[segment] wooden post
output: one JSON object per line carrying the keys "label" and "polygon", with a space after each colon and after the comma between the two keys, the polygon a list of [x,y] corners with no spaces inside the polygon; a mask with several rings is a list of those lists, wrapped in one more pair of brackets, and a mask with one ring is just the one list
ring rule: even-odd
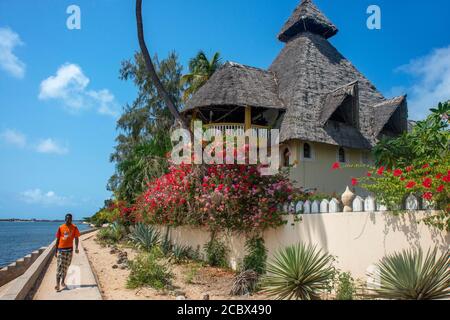
{"label": "wooden post", "polygon": [[198,108],[197,110],[196,108],[193,112],[191,122],[191,130],[195,129],[194,128],[194,124],[197,119]]}
{"label": "wooden post", "polygon": [[251,124],[252,126],[251,119],[251,108],[252,107],[248,106],[246,107],[245,108],[245,131],[251,129]]}

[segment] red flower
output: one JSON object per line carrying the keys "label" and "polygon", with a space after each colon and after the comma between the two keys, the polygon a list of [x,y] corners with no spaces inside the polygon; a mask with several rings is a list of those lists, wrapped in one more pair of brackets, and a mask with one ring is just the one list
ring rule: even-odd
{"label": "red flower", "polygon": [[423,194],[423,198],[427,200],[431,200],[433,196],[434,195],[430,192],[427,192]]}
{"label": "red flower", "polygon": [[371,177],[372,175],[371,171],[370,173],[369,171],[367,174],[367,177]]}
{"label": "red flower", "polygon": [[411,189],[415,187],[416,186],[416,182],[412,181],[409,181],[406,186],[407,189]]}
{"label": "red flower", "polygon": [[336,162],[334,164],[333,162],[332,169],[333,170],[337,170],[341,168],[340,163]]}
{"label": "red flower", "polygon": [[397,170],[394,170],[394,176],[396,177],[400,177],[403,173],[403,171],[399,169],[395,169]]}
{"label": "red flower", "polygon": [[406,169],[407,172],[411,172],[413,169],[413,167],[412,166],[408,166]]}
{"label": "red flower", "polygon": [[428,178],[424,180],[422,184],[425,188],[431,188],[432,183],[432,179],[430,178]]}
{"label": "red flower", "polygon": [[426,164],[422,166],[422,169],[426,169],[430,167],[430,165],[428,164]]}
{"label": "red flower", "polygon": [[378,175],[383,175],[385,168],[386,167],[380,167],[377,172]]}
{"label": "red flower", "polygon": [[356,186],[358,183],[358,179],[354,178],[352,178],[352,186]]}
{"label": "red flower", "polygon": [[444,185],[440,185],[437,189],[438,194],[439,193],[443,191],[444,189]]}
{"label": "red flower", "polygon": [[400,179],[401,181],[405,181],[407,179],[405,177],[401,177]]}

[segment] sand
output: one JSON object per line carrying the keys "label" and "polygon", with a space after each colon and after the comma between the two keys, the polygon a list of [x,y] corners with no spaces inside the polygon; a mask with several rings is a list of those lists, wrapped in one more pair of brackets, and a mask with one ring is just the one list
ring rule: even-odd
{"label": "sand", "polygon": [[[156,290],[152,288],[127,289],[126,284],[129,273],[128,269],[112,268],[117,262],[118,254],[110,254],[111,248],[102,245],[97,242],[95,233],[83,239],[82,239],[85,250],[94,272],[98,280],[103,299],[108,300],[175,300],[177,296],[184,295],[187,300],[199,300],[203,299],[204,294],[208,294],[211,300],[229,300],[233,299],[248,300],[258,300],[267,299],[267,297],[260,295],[237,297],[233,297],[229,295],[230,290],[232,286],[232,280],[235,275],[233,271],[216,268],[200,266],[195,263],[191,263],[179,265],[171,264],[171,270],[174,275],[173,283],[174,289],[166,292]],[[137,251],[133,248],[123,245],[117,247],[122,251],[126,251],[131,261],[137,255]],[[199,269],[188,284],[188,275],[194,269]]]}

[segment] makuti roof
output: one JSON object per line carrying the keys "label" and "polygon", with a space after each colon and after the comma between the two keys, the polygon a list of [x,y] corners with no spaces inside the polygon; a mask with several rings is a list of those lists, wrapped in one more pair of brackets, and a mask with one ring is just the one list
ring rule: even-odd
{"label": "makuti roof", "polygon": [[[384,112],[384,107],[394,109],[401,105],[402,116],[394,118],[407,122],[407,113],[406,98],[387,100],[366,77],[353,66],[327,39],[337,32],[337,28],[324,16],[310,0],[304,0],[296,9],[280,33],[281,40],[287,43],[273,62],[268,71],[237,64],[229,63],[215,73],[211,78],[192,98],[188,103],[185,111],[193,108],[219,105],[265,107],[286,109],[280,132],[280,142],[295,139],[337,145],[350,148],[369,149],[378,141],[378,136],[395,112]],[[353,99],[353,116],[357,115],[357,120],[352,123],[329,121],[332,114],[349,96]],[[404,128],[403,122],[399,127]]]}
{"label": "makuti roof", "polygon": [[246,106],[284,109],[285,107],[283,103],[278,96],[277,82],[274,73],[268,71],[231,62],[226,62],[220,69],[215,72],[205,85],[200,88],[187,103],[183,112],[190,110],[197,107],[220,106]]}

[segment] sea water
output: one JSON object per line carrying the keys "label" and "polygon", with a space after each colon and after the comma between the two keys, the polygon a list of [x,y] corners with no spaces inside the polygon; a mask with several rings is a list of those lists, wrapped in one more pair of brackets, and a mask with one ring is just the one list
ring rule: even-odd
{"label": "sea water", "polygon": [[[47,246],[54,240],[58,227],[64,222],[4,222],[0,221],[0,268],[5,266],[21,258],[42,247]],[[88,227],[90,226],[79,223],[75,223],[81,232],[82,231],[90,228]]]}

